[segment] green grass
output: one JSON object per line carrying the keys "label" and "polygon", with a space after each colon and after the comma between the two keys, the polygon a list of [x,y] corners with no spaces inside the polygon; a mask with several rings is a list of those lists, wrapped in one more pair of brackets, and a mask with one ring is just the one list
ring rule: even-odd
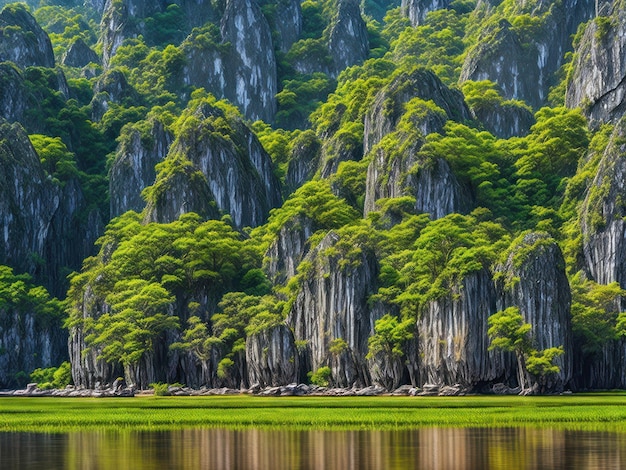
{"label": "green grass", "polygon": [[272,398],[243,396],[215,397],[146,397],[125,399],[45,398],[0,398],[0,432],[68,432],[89,430],[106,431],[135,430],[168,430],[188,428],[231,428],[346,430],[397,430],[424,427],[532,427],[577,430],[626,432],[626,393],[609,393],[550,397],[507,397],[493,396],[447,397],[291,397]]}

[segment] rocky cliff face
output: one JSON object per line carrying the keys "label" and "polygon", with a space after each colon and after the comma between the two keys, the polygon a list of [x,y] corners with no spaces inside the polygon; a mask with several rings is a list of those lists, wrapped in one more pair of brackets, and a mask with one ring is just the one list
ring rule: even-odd
{"label": "rocky cliff face", "polygon": [[288,52],[291,47],[299,38],[302,31],[302,10],[299,0],[278,0],[276,8],[276,22],[275,26],[278,34],[277,44],[279,49],[284,53]]}
{"label": "rocky cliff face", "polygon": [[300,215],[288,220],[279,231],[275,241],[270,246],[265,255],[264,267],[269,279],[274,284],[283,284],[295,275],[298,266],[308,251],[308,241],[311,236],[316,230],[313,220],[305,215]]}
{"label": "rocky cliff face", "polygon": [[21,5],[16,3],[6,6],[0,13],[0,33],[2,37],[0,44],[0,62],[10,61],[22,68],[30,66],[54,67],[55,63],[53,50],[49,37],[38,24],[32,15]]}
{"label": "rocky cliff face", "polygon": [[404,15],[410,19],[412,25],[415,27],[424,23],[427,14],[432,11],[448,8],[450,4],[450,0],[402,0],[401,6]]}
{"label": "rocky cliff face", "polygon": [[21,125],[1,122],[0,127],[0,198],[0,232],[3,242],[0,246],[0,264],[12,266],[18,272],[27,272],[34,274],[38,268],[37,258],[43,258],[52,219],[60,203],[61,189],[48,180],[39,159]]}
{"label": "rocky cliff face", "polygon": [[533,113],[525,107],[505,102],[487,107],[471,108],[472,114],[476,120],[480,122],[486,130],[495,136],[504,139],[516,136],[524,136],[528,134],[535,121]]}
{"label": "rocky cliff face", "polygon": [[[365,116],[364,127],[364,150],[366,154],[386,135],[394,131],[405,111],[406,103],[415,98],[419,98],[424,101],[432,101],[445,112],[448,119],[461,122],[471,119],[471,115],[462,94],[445,86],[433,72],[423,68],[416,68],[410,73],[403,73],[399,75],[386,87],[378,93],[370,110]],[[423,135],[440,130],[444,123],[439,119],[423,119],[418,125]]]}
{"label": "rocky cliff face", "polygon": [[566,99],[567,106],[574,107],[581,107],[588,118],[596,125],[603,122],[617,121],[626,112],[626,8],[621,6],[621,2],[616,2],[615,7],[610,17],[601,17],[588,24],[577,50],[572,77],[567,90]]}
{"label": "rocky cliff face", "polygon": [[572,354],[573,350],[570,312],[571,296],[569,285],[565,272],[565,262],[558,244],[546,234],[531,233],[524,236],[520,243],[512,249],[507,261],[500,269],[503,274],[502,278],[509,286],[500,286],[501,292],[497,306],[499,311],[511,306],[519,308],[525,322],[531,324],[534,347],[540,351],[547,348],[562,346],[565,353],[557,359],[556,364],[561,368],[558,376],[551,378],[548,387],[553,390],[562,390],[572,378]]}
{"label": "rocky cliff face", "polygon": [[248,376],[248,383],[252,385],[257,384],[262,387],[283,385],[297,382],[299,371],[298,355],[292,331],[285,325],[279,325],[249,336],[246,341],[246,360]]}
{"label": "rocky cliff face", "polygon": [[275,96],[277,92],[276,61],[273,50],[271,33],[268,23],[256,2],[252,0],[227,0],[225,12],[221,22],[221,35],[224,43],[230,43],[230,51],[224,59],[225,96],[238,105],[246,116],[253,120],[259,119],[272,122],[277,107]]}
{"label": "rocky cliff face", "polygon": [[0,193],[0,237],[3,242],[0,247],[0,264],[10,265],[18,272],[26,272],[34,276],[37,281],[43,283],[55,295],[62,295],[65,283],[61,268],[76,269],[92,251],[93,243],[101,233],[102,225],[98,212],[86,214],[86,220],[81,220],[78,215],[86,209],[83,195],[76,181],[70,180],[62,187],[53,183],[44,172],[38,157],[20,124],[9,124],[3,121],[0,125]]}
{"label": "rocky cliff face", "polygon": [[91,63],[99,64],[100,60],[97,54],[80,38],[78,38],[70,44],[69,48],[64,53],[61,59],[61,64],[71,67],[77,67],[79,68],[84,67]]}
{"label": "rocky cliff face", "polygon": [[[197,108],[190,119],[193,124],[177,138],[168,152],[172,157],[183,156],[193,165],[193,171],[187,175],[193,179],[193,186],[189,188],[184,180],[176,184],[166,184],[161,196],[170,201],[167,205],[174,211],[162,220],[174,220],[179,215],[176,209],[183,200],[196,202],[207,209],[206,199],[214,200],[219,210],[230,215],[236,227],[256,227],[265,221],[271,208],[278,206],[281,202],[280,185],[272,170],[271,160],[252,131],[238,118],[226,116],[223,111],[208,104],[203,104]],[[229,126],[228,133],[224,134],[224,122]]]}
{"label": "rocky cliff face", "polygon": [[145,18],[152,16],[157,13],[164,12],[168,3],[164,0],[151,1],[143,0],[125,0],[121,1],[111,0],[106,0],[104,7],[101,23],[102,61],[105,68],[109,65],[111,59],[125,39],[136,37],[144,32],[145,24]]}
{"label": "rocky cliff face", "polygon": [[349,66],[362,63],[367,58],[369,50],[369,42],[366,25],[362,18],[358,0],[338,0],[338,12],[335,20],[331,26],[329,38],[329,53],[333,60],[333,71],[332,75],[336,76],[343,70]]}
{"label": "rocky cliff face", "polygon": [[[218,97],[225,97],[238,106],[247,118],[253,120],[261,119],[271,123],[276,112],[277,77],[275,56],[270,28],[257,3],[252,0],[228,0],[223,17],[221,18],[220,35],[200,31],[204,38],[200,41],[191,36],[182,47],[187,59],[182,78],[185,85],[204,88]],[[205,39],[212,35],[211,41]]]}
{"label": "rocky cliff face", "polygon": [[100,121],[109,108],[109,103],[123,104],[126,100],[135,104],[138,100],[138,94],[134,88],[129,84],[124,72],[120,70],[114,69],[106,72],[99,78],[94,87],[94,96],[90,104],[92,117],[93,121]]}
{"label": "rocky cliff face", "polygon": [[296,341],[306,341],[306,347],[301,358],[301,365],[315,371],[323,366],[331,367],[331,383],[336,386],[350,387],[354,384],[361,385],[369,384],[370,380],[365,356],[367,352],[367,341],[373,330],[375,319],[368,308],[367,300],[375,287],[378,270],[378,264],[372,253],[362,250],[351,263],[342,263],[342,252],[336,253],[341,238],[334,232],[329,232],[316,248],[310,252],[304,259],[310,266],[302,276],[299,291],[288,316],[287,323],[293,330]]}
{"label": "rocky cliff face", "polygon": [[153,119],[148,137],[144,136],[140,129],[131,130],[119,144],[117,154],[110,171],[109,178],[110,214],[112,218],[131,210],[139,212],[143,210],[145,203],[141,195],[144,188],[154,183],[156,176],[155,166],[164,159],[174,138],[173,136],[158,119]]}
{"label": "rocky cliff face", "polygon": [[10,122],[18,122],[22,121],[28,108],[28,95],[21,72],[13,65],[9,63],[0,63],[0,116]]}
{"label": "rocky cliff face", "polygon": [[378,148],[374,153],[373,159],[368,168],[364,209],[365,214],[378,210],[376,203],[379,199],[411,196],[415,198],[415,204],[414,208],[416,213],[428,213],[434,220],[454,212],[463,213],[470,209],[472,198],[468,191],[462,187],[450,168],[447,162],[441,159],[433,161],[420,161],[416,154],[417,150],[409,149],[406,154],[387,155],[383,148]]}
{"label": "rocky cliff face", "polygon": [[536,17],[537,25],[531,30],[513,26],[505,19],[483,31],[477,46],[468,52],[459,81],[472,80],[478,81],[487,79],[497,83],[501,87],[507,99],[522,99],[535,108],[545,105],[549,88],[555,84],[555,73],[563,63],[565,53],[572,48],[571,35],[575,33],[578,25],[592,17],[595,11],[593,2],[589,0],[568,0],[561,3],[553,3],[542,2],[527,5],[521,1],[516,9]]}
{"label": "rocky cliff face", "polygon": [[0,310],[0,389],[9,388],[17,388],[24,385],[24,380],[28,380],[28,374],[36,368],[44,368],[57,366],[67,359],[66,333],[62,328],[62,322],[60,318],[50,319],[31,311],[24,311],[20,309],[3,306]]}
{"label": "rocky cliff face", "polygon": [[622,119],[617,125],[605,150],[595,176],[583,204],[581,220],[581,228],[584,242],[583,249],[586,265],[586,270],[592,279],[601,284],[608,284],[612,282],[618,282],[622,287],[626,286],[626,225],[624,221],[626,210],[622,201],[626,194],[626,159],[624,155],[626,148],[626,119]]}
{"label": "rocky cliff face", "polygon": [[417,321],[418,343],[418,357],[409,359],[418,363],[420,385],[427,383],[446,385],[459,384],[464,387],[470,388],[481,382],[486,382],[505,378],[507,372],[502,354],[488,351],[489,341],[487,334],[488,324],[486,319],[496,311],[496,291],[490,273],[485,269],[468,275],[443,298],[430,302],[420,314]]}
{"label": "rocky cliff face", "polygon": [[452,212],[462,212],[468,209],[471,203],[471,195],[463,189],[445,160],[427,161],[417,156],[426,135],[435,132],[441,132],[447,119],[462,121],[470,119],[470,113],[461,94],[448,88],[430,71],[418,67],[410,74],[401,74],[376,95],[371,111],[365,116],[364,135],[364,150],[370,153],[372,159],[368,167],[364,208],[364,214],[377,210],[376,201],[383,198],[407,196],[415,197],[415,211],[430,213],[433,218],[440,218]]}
{"label": "rocky cliff face", "polygon": [[321,150],[321,144],[319,140],[312,131],[305,131],[296,138],[293,144],[285,181],[286,191],[289,195],[307,181],[311,180],[315,174],[320,164]]}

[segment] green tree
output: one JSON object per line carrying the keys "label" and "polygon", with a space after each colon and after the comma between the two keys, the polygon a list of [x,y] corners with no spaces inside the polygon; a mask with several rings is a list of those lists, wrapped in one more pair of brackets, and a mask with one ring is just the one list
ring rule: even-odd
{"label": "green tree", "polygon": [[491,340],[489,350],[499,349],[509,352],[514,352],[517,360],[518,383],[522,390],[525,390],[529,384],[528,372],[526,363],[527,357],[532,349],[531,334],[532,327],[529,323],[525,323],[521,314],[517,307],[510,307],[489,317],[488,322],[489,326],[488,335]]}

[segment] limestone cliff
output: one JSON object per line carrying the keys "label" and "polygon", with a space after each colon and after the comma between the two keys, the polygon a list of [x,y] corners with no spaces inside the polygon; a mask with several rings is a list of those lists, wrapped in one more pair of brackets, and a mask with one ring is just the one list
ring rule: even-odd
{"label": "limestone cliff", "polygon": [[495,103],[489,106],[472,107],[471,111],[474,118],[481,123],[486,130],[495,136],[500,138],[507,139],[511,137],[527,135],[535,121],[534,114],[527,108],[510,101],[501,103]]}
{"label": "limestone cliff", "polygon": [[519,2],[515,8],[516,12],[536,18],[534,27],[512,26],[507,19],[503,18],[497,23],[490,22],[482,32],[476,46],[468,52],[461,72],[460,81],[471,80],[479,81],[488,79],[498,84],[507,99],[521,99],[536,109],[546,103],[549,89],[556,84],[555,74],[564,62],[565,53],[572,49],[571,38],[580,23],[592,17],[595,11],[593,2],[589,0],[565,0],[561,2]]}
{"label": "limestone cliff", "polygon": [[185,185],[165,185],[159,196],[171,201],[175,213],[158,220],[165,221],[175,220],[179,212],[174,209],[185,200],[194,200],[208,210],[207,199],[214,200],[219,210],[230,215],[235,226],[240,228],[257,226],[266,221],[270,209],[279,205],[281,201],[280,185],[273,172],[271,160],[256,137],[239,117],[228,116],[219,108],[205,103],[197,107],[189,117],[188,126],[176,139],[170,148],[169,155],[177,158],[181,156],[192,164],[194,184],[192,188]]}
{"label": "limestone cliff", "polygon": [[626,149],[626,119],[621,119],[614,131],[601,159],[595,176],[588,191],[582,207],[581,220],[581,228],[583,236],[583,249],[585,260],[585,269],[593,280],[601,284],[608,284],[612,282],[618,282],[622,287],[626,287],[626,225],[624,221],[626,210],[623,201],[626,196],[626,159],[624,153]]}
{"label": "limestone cliff", "polygon": [[331,231],[324,238],[304,259],[306,270],[301,263],[302,272],[298,292],[286,322],[293,330],[296,341],[305,341],[306,345],[300,359],[301,368],[315,371],[321,367],[326,366],[331,368],[331,383],[336,386],[350,387],[354,384],[363,386],[369,384],[370,380],[366,359],[368,338],[372,334],[375,320],[367,304],[368,298],[375,288],[378,271],[378,264],[373,254],[365,248],[355,247],[358,251],[352,254],[353,260],[349,262],[343,258],[340,235]]}
{"label": "limestone cliff", "polygon": [[528,233],[513,246],[505,263],[498,269],[501,273],[499,289],[498,311],[513,306],[519,308],[524,320],[532,326],[533,346],[540,351],[547,348],[563,346],[564,354],[555,360],[561,370],[556,377],[551,377],[547,385],[549,389],[559,391],[565,387],[572,377],[572,368],[573,350],[570,307],[571,303],[571,296],[569,284],[565,271],[565,262],[560,249],[556,242],[546,234],[538,233]]}
{"label": "limestone cliff", "polygon": [[92,120],[96,121],[100,121],[110,106],[109,103],[125,104],[127,102],[135,104],[139,101],[139,96],[137,92],[128,81],[123,70],[116,69],[112,69],[107,71],[99,77],[94,87],[94,96],[90,104],[91,108]]}
{"label": "limestone cliff", "polygon": [[402,8],[403,14],[409,18],[413,27],[423,24],[427,14],[432,11],[444,9],[450,6],[450,0],[402,0]]}
{"label": "limestone cliff", "polygon": [[297,0],[278,0],[276,8],[276,13],[275,28],[278,35],[277,44],[279,49],[284,53],[288,52],[291,47],[300,37],[302,30],[302,11],[300,2]]}
{"label": "limestone cliff", "polygon": [[18,272],[27,272],[34,274],[38,268],[37,259],[43,258],[52,218],[60,203],[61,189],[50,181],[42,168],[38,157],[23,129],[20,125],[1,122],[0,127],[0,202],[0,232],[3,241],[0,245],[0,264],[10,265]]}
{"label": "limestone cliff", "polygon": [[[378,93],[364,121],[364,150],[366,154],[386,135],[394,131],[405,111],[406,103],[415,98],[419,98],[424,101],[431,101],[445,112],[447,118],[459,122],[463,122],[471,119],[471,115],[462,94],[445,86],[441,81],[432,71],[419,67],[414,69],[409,73],[402,73],[397,76],[383,89]],[[423,119],[420,123],[420,129],[423,135],[440,130],[444,123],[439,120]]]}
{"label": "limestone cliff", "polygon": [[158,13],[165,11],[167,4],[166,0],[149,1],[145,0],[125,0],[121,1],[111,0],[106,0],[100,26],[101,27],[102,61],[105,68],[109,65],[111,59],[125,39],[136,37],[144,32],[145,24],[144,19]]}
{"label": "limestone cliff", "polygon": [[115,160],[112,165],[109,176],[110,214],[112,218],[122,214],[130,209],[140,213],[146,204],[141,196],[142,191],[148,186],[155,182],[156,175],[155,166],[164,159],[174,138],[172,134],[158,118],[153,118],[148,135],[144,135],[140,128],[134,128],[124,135],[118,147]]}
{"label": "limestone cliff", "polygon": [[597,125],[600,123],[619,120],[626,110],[626,6],[621,2],[615,2],[613,11],[610,16],[597,18],[588,24],[577,49],[573,68],[573,72],[566,94],[566,104],[571,107],[581,107],[588,118]]}
{"label": "limestone cliff", "polygon": [[100,60],[98,56],[81,38],[78,38],[72,42],[61,58],[61,64],[71,67],[84,67],[91,63],[99,64]]}
{"label": "limestone cliff", "polygon": [[22,4],[14,3],[3,8],[0,14],[0,56],[0,62],[9,61],[15,63],[18,67],[39,66],[51,68],[55,65],[54,55],[49,37],[38,24],[34,18]]}
{"label": "limestone cliff", "polygon": [[19,122],[23,120],[28,107],[28,95],[22,74],[18,68],[10,63],[0,63],[0,116],[10,122]]}
{"label": "limestone cliff", "polygon": [[49,318],[45,315],[40,314],[23,307],[14,307],[3,305],[0,309],[0,389],[9,388],[17,388],[24,385],[28,378],[27,374],[38,368],[56,367],[67,359],[66,333],[62,328],[62,318]]}
{"label": "limestone cliff", "polygon": [[338,0],[338,7],[337,15],[331,26],[329,36],[329,42],[328,46],[330,55],[333,61],[333,68],[332,75],[336,76],[343,70],[349,66],[362,63],[368,57],[369,47],[369,41],[367,32],[367,28],[361,14],[358,0]]}
{"label": "limestone cliff", "polygon": [[248,381],[250,385],[258,384],[262,387],[284,385],[297,382],[299,371],[298,355],[292,331],[285,325],[279,325],[248,336],[246,343],[246,358]]}
{"label": "limestone cliff", "polygon": [[320,164],[321,150],[321,143],[313,131],[308,130],[302,133],[294,140],[288,164],[287,173],[285,179],[285,191],[289,194],[296,190],[303,184],[313,178]]}
{"label": "limestone cliff", "polygon": [[497,380],[504,381],[509,373],[501,353],[488,351],[489,341],[487,334],[488,324],[486,319],[496,311],[496,290],[490,273],[484,269],[467,275],[453,288],[449,294],[426,305],[417,320],[418,343],[418,357],[409,359],[418,363],[420,385],[427,383],[446,385],[460,384],[463,388],[471,388],[479,383]]}
{"label": "limestone cliff", "polygon": [[225,12],[221,22],[221,33],[223,42],[230,45],[230,51],[224,59],[225,97],[238,104],[246,116],[253,120],[259,119],[272,122],[277,107],[275,96],[277,92],[276,61],[273,50],[271,33],[268,23],[256,2],[252,0],[227,0]]}
{"label": "limestone cliff", "polygon": [[270,246],[265,255],[264,267],[269,279],[274,285],[282,284],[291,278],[296,275],[296,271],[299,264],[307,253],[309,248],[308,241],[311,236],[316,230],[316,228],[313,220],[305,215],[299,215],[290,219],[282,226],[277,235],[275,240]]}
{"label": "limestone cliff", "polygon": [[379,199],[409,196],[415,198],[414,209],[416,213],[428,213],[434,220],[454,212],[464,213],[470,209],[472,197],[470,192],[461,185],[445,160],[437,159],[433,161],[420,159],[417,153],[420,144],[418,141],[416,147],[409,147],[405,153],[389,153],[384,147],[378,147],[374,150],[372,160],[368,168],[364,209],[365,215],[378,209],[376,203]]}

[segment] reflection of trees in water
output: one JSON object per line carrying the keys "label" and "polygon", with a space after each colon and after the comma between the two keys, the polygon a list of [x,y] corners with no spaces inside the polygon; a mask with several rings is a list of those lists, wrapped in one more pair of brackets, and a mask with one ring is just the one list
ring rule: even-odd
{"label": "reflection of trees in water", "polygon": [[32,434],[0,434],[0,455],[2,470],[50,468],[92,470],[157,469],[263,469],[342,470],[406,469],[451,470],[498,469],[516,470],[621,468],[626,459],[626,435],[618,434],[528,429],[454,429],[427,428],[411,431],[299,431],[229,430],[218,429],[153,432],[133,432],[105,433],[91,432],[60,435]]}

